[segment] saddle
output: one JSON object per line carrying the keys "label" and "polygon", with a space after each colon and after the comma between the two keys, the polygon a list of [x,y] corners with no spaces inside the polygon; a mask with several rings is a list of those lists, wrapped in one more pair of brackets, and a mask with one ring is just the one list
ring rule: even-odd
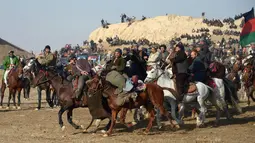
{"label": "saddle", "polygon": [[[189,93],[193,93],[197,91],[197,88],[195,83],[191,82],[189,82],[189,85],[190,86],[186,87],[188,95]],[[176,84],[175,84],[174,84],[174,88],[177,89],[177,88]],[[176,80],[177,79],[173,78],[174,82],[175,83],[176,83]]]}
{"label": "saddle", "polygon": [[192,93],[198,90],[197,89],[197,88],[195,83],[190,82],[189,85],[187,92],[188,93]]}
{"label": "saddle", "polygon": [[216,89],[216,84],[213,80],[209,78],[206,82],[206,84],[210,87],[214,89],[215,87]]}

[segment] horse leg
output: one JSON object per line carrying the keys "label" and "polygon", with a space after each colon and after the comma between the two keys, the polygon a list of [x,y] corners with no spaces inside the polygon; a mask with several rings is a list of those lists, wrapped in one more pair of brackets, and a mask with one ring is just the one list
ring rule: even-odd
{"label": "horse leg", "polygon": [[196,118],[196,108],[193,108],[192,110],[192,114],[191,118],[194,119]]}
{"label": "horse leg", "polygon": [[82,127],[80,126],[79,126],[74,123],[73,124],[72,118],[73,112],[73,108],[71,108],[67,110],[67,119],[70,124],[76,129],[78,129]]}
{"label": "horse leg", "polygon": [[4,82],[2,80],[1,92],[1,96],[0,109],[2,108],[3,104],[4,93],[6,88],[6,86]]}
{"label": "horse leg", "polygon": [[27,86],[27,97],[29,100],[30,96],[30,91],[31,87],[29,83]]}
{"label": "horse leg", "polygon": [[41,91],[42,91],[40,87],[37,87],[38,99],[38,105],[36,109],[36,110],[40,110],[41,106]]}
{"label": "horse leg", "polygon": [[110,127],[106,134],[104,134],[105,137],[110,135],[111,134],[112,134],[113,127],[115,126],[116,122],[116,118],[119,111],[120,110],[112,110],[112,114],[111,123]]}
{"label": "horse leg", "polygon": [[127,108],[122,108],[121,111],[120,118],[120,122],[121,124],[125,124],[126,115],[128,110]]}
{"label": "horse leg", "polygon": [[14,103],[13,109],[14,109],[18,108],[16,106],[16,94],[17,90],[15,89],[13,89],[13,95],[12,93],[13,99],[13,105]]}
{"label": "horse leg", "polygon": [[21,101],[20,100],[21,94],[21,90],[23,89],[18,89],[18,109],[22,109],[20,107]]}
{"label": "horse leg", "polygon": [[63,126],[62,114],[67,110],[65,109],[62,107],[61,107],[58,113],[59,122],[60,128],[61,126],[62,132],[65,128],[65,126]]}
{"label": "horse leg", "polygon": [[53,103],[51,99],[51,92],[50,88],[47,88],[46,91],[46,100],[48,104],[52,109],[53,107]]}
{"label": "horse leg", "polygon": [[253,93],[254,92],[250,91],[250,88],[248,88],[246,93],[247,97],[247,105],[250,106],[250,98]]}
{"label": "horse leg", "polygon": [[203,127],[204,125],[205,119],[205,115],[207,108],[206,110],[206,106],[205,106],[203,97],[201,95],[197,97],[197,100],[200,106],[200,113],[198,117],[197,118],[197,127]]}
{"label": "horse leg", "polygon": [[54,90],[52,94],[52,101],[54,106],[57,106],[57,98],[55,90]]}
{"label": "horse leg", "polygon": [[252,101],[255,102],[255,97],[254,99],[253,93],[255,90],[254,88],[253,90],[250,97],[251,97]]}
{"label": "horse leg", "polygon": [[83,132],[88,132],[86,131],[90,128],[94,121],[93,117],[91,121],[89,124],[85,129]]}
{"label": "horse leg", "polygon": [[[146,105],[146,109],[149,113],[149,122],[145,131],[145,133],[148,133],[150,130],[153,124],[153,122],[155,118],[155,113],[154,109],[152,105],[148,105],[147,107]],[[160,108],[159,106],[159,109],[162,113],[162,107],[164,109],[162,105]]]}
{"label": "horse leg", "polygon": [[9,88],[9,94],[8,101],[6,109],[9,109],[11,97],[12,95],[12,90],[13,89]]}

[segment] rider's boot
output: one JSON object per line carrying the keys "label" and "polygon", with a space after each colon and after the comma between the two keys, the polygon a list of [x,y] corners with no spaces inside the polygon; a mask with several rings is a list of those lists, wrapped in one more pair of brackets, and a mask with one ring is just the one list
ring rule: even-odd
{"label": "rider's boot", "polygon": [[77,101],[81,101],[81,99],[82,89],[77,89],[75,92],[75,100]]}

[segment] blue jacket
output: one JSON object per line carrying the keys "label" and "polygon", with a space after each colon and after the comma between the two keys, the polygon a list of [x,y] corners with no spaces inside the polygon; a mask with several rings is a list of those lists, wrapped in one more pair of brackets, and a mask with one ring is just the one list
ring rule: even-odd
{"label": "blue jacket", "polygon": [[193,74],[194,76],[193,75],[193,80],[196,81],[204,82],[206,78],[206,68],[204,64],[200,58],[198,57],[196,57],[193,61],[189,68],[189,72]]}

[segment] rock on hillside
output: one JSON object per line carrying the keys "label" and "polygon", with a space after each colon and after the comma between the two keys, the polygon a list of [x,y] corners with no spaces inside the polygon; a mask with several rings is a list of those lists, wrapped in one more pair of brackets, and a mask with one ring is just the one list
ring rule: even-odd
{"label": "rock on hillside", "polygon": [[0,64],[2,64],[2,62],[5,56],[7,56],[9,51],[12,50],[15,52],[15,55],[22,56],[24,55],[26,57],[31,57],[32,55],[32,54],[26,51],[25,50],[18,47],[5,40],[0,38],[0,62],[1,62]]}
{"label": "rock on hillside", "polygon": [[[203,18],[195,18],[188,16],[183,16],[169,15],[167,16],[160,16],[153,18],[149,18],[143,21],[136,21],[133,23],[128,27],[128,23],[124,23],[116,24],[109,25],[108,29],[101,28],[101,27],[95,30],[90,34],[89,39],[89,40],[93,40],[97,42],[100,38],[104,40],[108,37],[112,37],[116,35],[118,35],[120,39],[127,40],[133,40],[133,39],[137,40],[143,38],[145,38],[152,42],[161,43],[165,43],[175,37],[178,37],[183,34],[186,34],[195,35],[200,33],[192,33],[192,29],[208,28],[210,31],[211,36],[214,29],[221,29],[222,31],[227,30],[232,30],[230,29],[229,29],[229,25],[225,24],[224,27],[220,28],[221,27],[208,26],[204,23],[202,22]],[[241,20],[237,20],[239,21],[235,21],[235,24],[239,27],[236,29],[232,29],[236,31],[241,31],[241,28],[239,26],[241,22]],[[239,38],[236,36],[230,36],[232,37]],[[223,36],[226,37],[230,37],[228,36]]]}

